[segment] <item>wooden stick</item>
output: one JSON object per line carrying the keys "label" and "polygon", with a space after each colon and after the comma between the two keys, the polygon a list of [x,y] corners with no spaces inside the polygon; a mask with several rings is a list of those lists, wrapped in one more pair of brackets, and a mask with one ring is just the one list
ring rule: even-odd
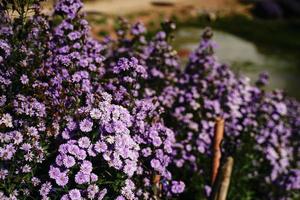
{"label": "wooden stick", "polygon": [[213,150],[213,158],[211,184],[213,186],[215,181],[218,174],[220,164],[221,156],[221,143],[224,136],[224,119],[218,117],[216,120],[215,131],[214,135]]}
{"label": "wooden stick", "polygon": [[220,176],[220,183],[216,185],[220,186],[219,187],[217,190],[216,194],[213,198],[213,200],[226,200],[230,183],[231,177],[234,161],[235,160],[231,157],[228,157],[226,160],[226,161],[222,168]]}
{"label": "wooden stick", "polygon": [[162,186],[160,182],[161,176],[159,175],[155,175],[153,178],[153,184],[154,198],[157,200],[158,200],[160,196],[160,192],[162,188]]}

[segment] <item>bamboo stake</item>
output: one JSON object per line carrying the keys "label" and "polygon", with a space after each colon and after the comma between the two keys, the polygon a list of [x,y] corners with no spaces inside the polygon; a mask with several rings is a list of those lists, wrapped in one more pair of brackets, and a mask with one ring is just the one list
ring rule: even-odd
{"label": "bamboo stake", "polygon": [[160,192],[162,188],[162,186],[160,182],[161,176],[159,175],[155,175],[153,178],[153,184],[154,198],[157,200],[158,200],[160,196]]}
{"label": "bamboo stake", "polygon": [[221,143],[224,136],[224,119],[219,117],[216,120],[215,131],[214,135],[213,150],[213,163],[212,170],[211,185],[213,186],[218,174],[220,164],[221,156]]}
{"label": "bamboo stake", "polygon": [[226,200],[230,183],[231,177],[234,161],[235,160],[231,157],[228,157],[226,160],[226,161],[222,168],[220,176],[220,183],[219,183],[216,185],[220,187],[218,188],[217,189],[216,195],[213,198],[213,200]]}

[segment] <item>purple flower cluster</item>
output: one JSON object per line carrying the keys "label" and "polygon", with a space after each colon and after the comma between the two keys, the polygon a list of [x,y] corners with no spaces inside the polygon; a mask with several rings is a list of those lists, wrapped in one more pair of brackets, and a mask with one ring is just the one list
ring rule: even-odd
{"label": "purple flower cluster", "polygon": [[[162,118],[164,114],[165,106],[170,106],[174,100],[176,95],[176,89],[170,84],[177,82],[174,79],[179,72],[176,54],[167,41],[168,39],[167,33],[163,34],[162,32],[149,41],[144,37],[145,29],[141,23],[137,23],[131,29],[129,24],[123,19],[121,19],[120,29],[117,30],[118,39],[109,41],[105,44],[111,49],[105,50],[107,59],[105,60],[106,74],[103,76],[109,80],[105,87],[113,96],[113,101],[119,103],[130,111],[132,116],[132,124],[131,134],[140,148],[140,155],[137,173],[133,178],[136,184],[137,194],[140,198],[149,199],[154,195],[152,184],[153,178],[158,175],[161,177],[160,184],[163,186],[162,191],[162,195],[171,196],[183,192],[172,192],[171,187],[173,178],[169,168],[172,162],[172,155],[175,142],[175,136],[173,131],[166,126]],[[158,73],[165,75],[159,78],[151,74],[151,69],[158,67],[160,68],[155,71],[162,70]],[[165,62],[161,63],[161,56],[165,56],[170,59],[174,59],[173,63],[169,65]],[[169,77],[167,83],[165,77]],[[159,35],[164,35],[164,37],[159,37]]]}
{"label": "purple flower cluster", "polygon": [[[259,186],[268,189],[268,198],[274,199],[276,195],[283,198],[291,198],[298,194],[299,186],[300,118],[300,102],[289,99],[280,91],[266,92],[263,87],[268,81],[268,77],[265,73],[260,76],[256,86],[251,86],[248,78],[235,75],[227,66],[219,63],[214,54],[215,43],[211,39],[211,32],[206,30],[199,47],[192,54],[186,67],[180,67],[177,54],[170,44],[175,24],[168,21],[162,24],[162,30],[152,37],[146,37],[147,31],[141,22],[131,26],[121,18],[116,39],[107,38],[101,42],[94,40],[89,33],[90,27],[80,11],[83,5],[80,0],[58,0],[51,16],[42,15],[37,4],[27,6],[33,11],[33,16],[10,16],[9,6],[1,3],[0,18],[0,174],[0,199],[34,199],[37,193],[42,200],[51,199],[73,200],[86,199],[115,199],[119,200],[156,199],[160,197],[169,199],[178,197],[187,189],[194,188],[189,176],[200,176],[202,186],[209,190],[206,174],[209,172],[212,140],[216,117],[223,117],[225,121],[225,139],[222,147],[224,152],[231,154],[239,160],[246,155],[252,169],[244,175],[258,181]],[[263,173],[263,180],[258,174]],[[157,182],[152,181],[159,176]]]}
{"label": "purple flower cluster", "polygon": [[[102,45],[94,40],[89,35],[89,26],[79,13],[82,3],[78,1],[58,1],[52,19],[59,18],[59,23],[53,24],[47,17],[40,14],[38,9],[34,10],[35,14],[32,18],[22,22],[15,20],[1,11],[2,23],[15,30],[14,34],[10,33],[1,34],[1,58],[1,68],[0,72],[1,82],[1,103],[0,130],[1,138],[0,149],[1,195],[1,199],[12,198],[30,198],[31,194],[38,190],[42,198],[83,199],[81,198],[102,199],[108,193],[113,197],[120,193],[122,188],[129,191],[129,186],[125,185],[125,180],[133,176],[137,169],[139,153],[139,146],[133,139],[129,129],[132,125],[131,116],[127,109],[119,105],[111,104],[111,96],[103,91],[100,79],[104,72],[101,53]],[[28,26],[28,31],[19,43],[14,42],[20,31],[22,26]],[[110,189],[116,182],[120,184],[120,191],[108,191],[104,188],[100,189],[99,184]],[[42,171],[49,168],[48,176]],[[70,192],[60,189],[70,187]],[[5,183],[14,181],[14,184],[10,185]],[[1,29],[2,32],[6,33],[8,29]],[[51,161],[54,154],[56,154],[55,160]],[[14,60],[15,56],[21,60]]]}
{"label": "purple flower cluster", "polygon": [[[176,102],[173,107],[172,115],[177,121],[179,126],[184,130],[179,132],[182,138],[177,146],[181,153],[180,159],[175,159],[175,163],[178,167],[182,167],[184,162],[190,162],[193,169],[197,170],[197,165],[196,160],[199,154],[204,154],[210,156],[211,145],[214,131],[215,121],[217,117],[223,117],[226,122],[225,132],[229,134],[229,139],[233,140],[243,133],[243,128],[255,125],[254,117],[252,113],[252,106],[249,106],[252,100],[251,95],[253,87],[249,85],[249,79],[242,77],[237,77],[231,72],[227,66],[219,63],[214,55],[214,49],[215,45],[213,41],[208,38],[204,37],[200,45],[192,55],[183,75],[179,80],[179,85],[180,91]],[[236,146],[238,141],[234,141]]]}
{"label": "purple flower cluster", "polygon": [[[203,35],[203,38],[197,50],[192,54],[183,74],[179,80],[179,84],[180,91],[178,97],[173,105],[172,117],[176,119],[177,138],[181,138],[176,146],[174,164],[180,168],[186,168],[185,162],[191,169],[202,173],[207,173],[206,167],[210,165],[202,160],[208,160],[211,155],[211,149],[212,139],[214,132],[215,121],[217,117],[221,117],[225,119],[225,140],[223,144],[223,151],[236,157],[239,158],[245,153],[250,154],[255,158],[258,154],[262,157],[247,162],[252,163],[251,171],[247,172],[249,177],[257,177],[261,170],[268,166],[268,172],[264,171],[265,181],[259,183],[271,188],[275,185],[285,192],[279,194],[274,190],[270,190],[269,194],[271,199],[279,195],[287,196],[292,187],[286,188],[290,185],[285,180],[295,180],[295,178],[289,179],[290,175],[289,171],[294,169],[299,158],[295,155],[300,152],[295,147],[294,141],[295,135],[299,135],[299,128],[295,127],[299,119],[295,113],[299,113],[299,105],[294,102],[294,115],[288,114],[289,110],[288,106],[290,100],[283,95],[281,91],[267,92],[262,88],[268,81],[268,76],[265,72],[260,76],[256,86],[251,86],[248,78],[237,76],[225,65],[220,64],[214,55],[215,44],[211,39],[211,34],[210,30],[206,30]],[[247,146],[254,141],[250,150]]]}
{"label": "purple flower cluster", "polygon": [[[98,180],[98,175],[93,172],[93,165],[91,161],[96,157],[98,153],[95,149],[95,145],[91,144],[91,141],[86,137],[81,137],[78,141],[70,140],[66,143],[59,146],[59,154],[55,160],[55,165],[50,166],[49,177],[55,181],[56,185],[61,187],[65,187],[70,184],[71,181],[75,181],[76,185],[86,185],[84,190],[81,186],[81,190],[75,189],[70,190],[67,194],[63,195],[63,199],[81,199],[85,194],[88,197],[93,199],[97,196],[103,195],[96,184]],[[78,169],[74,174],[74,168]],[[47,192],[47,196],[51,193]]]}
{"label": "purple flower cluster", "polygon": [[60,2],[59,0],[55,7],[55,11],[60,14],[62,14],[66,16],[71,19],[75,18],[77,15],[77,14],[83,6],[83,3],[79,0],[61,0]]}
{"label": "purple flower cluster", "polygon": [[[15,20],[3,6],[0,11],[0,27],[0,91],[1,95],[0,100],[0,172],[1,175],[0,192],[1,199],[18,199],[28,196],[33,190],[34,185],[38,182],[35,175],[38,166],[46,160],[48,141],[47,133],[51,126],[47,126],[48,120],[46,112],[46,102],[44,98],[44,91],[39,88],[37,84],[46,84],[40,79],[42,75],[38,72],[43,64],[43,59],[42,52],[46,52],[45,45],[40,45],[48,39],[40,36],[39,40],[33,40],[33,38],[43,35],[43,31],[47,32],[48,26],[44,24],[44,18],[40,15],[38,10],[32,18],[29,18],[26,23],[29,32],[21,28],[26,24],[20,24],[17,17]],[[23,39],[18,39],[21,34]]]}
{"label": "purple flower cluster", "polygon": [[1,39],[0,42],[0,48],[1,52],[0,63],[3,62],[4,59],[8,57],[11,53],[11,48],[9,44],[4,40]]}
{"label": "purple flower cluster", "polygon": [[140,190],[149,191],[143,193],[144,199],[147,196],[151,195],[152,191],[151,182],[155,175],[161,175],[161,181],[165,183],[164,188],[162,188],[166,191],[166,195],[170,196],[172,192],[169,186],[173,178],[171,173],[169,167],[172,162],[172,154],[175,143],[175,136],[173,131],[165,126],[158,118],[160,111],[156,109],[160,108],[158,103],[154,104],[151,99],[143,100],[136,101],[135,107],[133,110],[134,121],[133,125],[135,133],[134,138],[139,145],[141,149],[141,157],[139,161],[140,165],[137,172],[137,179],[144,182],[139,184]]}

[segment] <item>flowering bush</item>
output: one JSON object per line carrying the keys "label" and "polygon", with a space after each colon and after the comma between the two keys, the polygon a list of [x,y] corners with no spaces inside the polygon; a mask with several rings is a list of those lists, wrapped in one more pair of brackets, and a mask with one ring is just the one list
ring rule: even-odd
{"label": "flowering bush", "polygon": [[[236,157],[236,166],[243,166],[243,170],[236,169],[233,176],[236,182],[246,183],[234,186],[236,191],[231,198],[236,199],[246,198],[247,194],[251,199],[262,193],[269,198],[274,199],[280,196],[286,198],[298,189],[297,172],[291,174],[298,161],[296,154],[300,152],[294,148],[294,137],[299,137],[299,129],[291,126],[299,121],[299,117],[291,117],[288,113],[290,101],[280,91],[266,92],[262,87],[267,83],[268,77],[264,72],[257,82],[257,86],[251,86],[248,78],[235,75],[226,65],[220,64],[214,55],[215,44],[211,39],[212,34],[210,30],[205,30],[200,45],[191,56],[179,83],[180,92],[173,108],[172,114],[176,121],[176,128],[179,139],[177,149],[174,153],[174,162],[177,167],[194,171],[205,177],[210,173],[207,169],[210,165],[211,147],[216,117],[221,117],[225,119],[225,136],[223,147],[224,154]],[[293,112],[297,112],[300,104],[293,101]],[[205,188],[207,193],[211,190],[208,184]],[[201,178],[205,185],[210,180]],[[255,186],[252,189],[248,184]],[[255,194],[249,194],[249,190]],[[261,189],[256,188],[259,184]]]}
{"label": "flowering bush", "polygon": [[[80,0],[58,0],[51,15],[47,16],[40,12],[39,0],[25,2],[21,0],[11,1],[4,0],[0,4],[0,83],[0,199],[60,199],[64,200],[91,199],[166,199],[187,198],[204,189],[209,193],[210,187],[208,183],[212,139],[216,117],[223,117],[226,122],[223,152],[236,158],[236,166],[243,169],[234,172],[241,184],[233,184],[232,189],[241,193],[231,194],[231,199],[258,198],[262,194],[269,199],[281,198],[286,199],[299,197],[299,132],[300,124],[299,115],[300,107],[299,103],[286,97],[280,91],[268,92],[263,89],[269,77],[263,73],[255,86],[251,86],[247,78],[235,75],[227,66],[220,63],[214,55],[214,43],[211,39],[211,31],[206,31],[198,49],[192,54],[186,67],[181,67],[176,52],[169,43],[176,25],[168,21],[162,24],[162,30],[152,36],[148,34],[143,24],[137,23],[132,26],[122,18],[116,31],[117,39],[106,38],[102,41],[97,41],[90,36],[88,23],[84,18],[84,14],[80,11],[83,5]],[[250,187],[253,183],[261,189]]]}
{"label": "flowering bush", "polygon": [[[63,0],[58,2],[50,19],[39,12],[38,4],[28,5],[13,5],[3,2],[1,34],[1,82],[2,95],[1,101],[1,157],[1,199],[23,198],[32,199],[37,192],[43,199],[59,198],[64,199],[79,199],[83,198],[96,199],[108,198],[127,199],[137,199],[139,195],[146,199],[153,199],[152,176],[161,175],[163,180],[170,182],[170,186],[165,187],[164,195],[181,193],[184,187],[180,181],[180,189],[177,182],[172,182],[172,177],[167,168],[171,161],[170,157],[175,139],[174,133],[165,126],[159,114],[160,110],[154,99],[146,99],[138,95],[139,80],[146,78],[147,72],[134,56],[126,58],[121,56],[105,57],[101,53],[109,47],[96,41],[89,36],[89,25],[80,12],[82,5],[81,1]],[[14,11],[19,14],[17,18],[9,16],[9,6],[21,9]],[[35,14],[28,19],[22,11],[25,7]],[[107,93],[111,92],[114,96]]]}

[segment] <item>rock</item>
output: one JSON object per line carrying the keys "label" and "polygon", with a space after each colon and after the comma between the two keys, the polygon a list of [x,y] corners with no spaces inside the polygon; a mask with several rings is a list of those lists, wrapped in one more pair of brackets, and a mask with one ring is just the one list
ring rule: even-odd
{"label": "rock", "polygon": [[263,0],[255,4],[253,11],[255,15],[259,16],[257,17],[273,19],[278,18],[282,18],[283,16],[283,11],[279,4],[277,2],[270,0]]}
{"label": "rock", "polygon": [[290,17],[297,16],[299,17],[300,15],[300,0],[279,0],[279,3],[283,9],[286,16]]}
{"label": "rock", "polygon": [[151,1],[151,4],[154,6],[158,6],[162,7],[167,6],[174,6],[174,2],[170,1],[158,0],[154,1]]}

